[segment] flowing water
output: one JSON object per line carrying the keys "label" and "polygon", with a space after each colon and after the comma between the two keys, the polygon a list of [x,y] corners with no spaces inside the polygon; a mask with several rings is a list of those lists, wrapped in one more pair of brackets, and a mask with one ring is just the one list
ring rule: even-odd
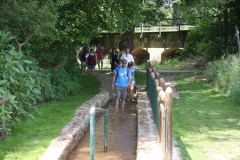
{"label": "flowing water", "polygon": [[[115,98],[111,98],[109,104],[107,108],[109,112],[108,123],[108,141],[107,152],[104,152],[104,114],[102,114],[96,118],[95,125],[96,125],[95,130],[95,159],[98,160],[136,160],[137,134],[136,103],[126,102],[125,106],[124,113],[113,114],[115,106],[114,107],[115,102]],[[70,156],[69,160],[90,160],[90,132],[88,131],[84,136]],[[121,101],[119,105],[121,107]]]}

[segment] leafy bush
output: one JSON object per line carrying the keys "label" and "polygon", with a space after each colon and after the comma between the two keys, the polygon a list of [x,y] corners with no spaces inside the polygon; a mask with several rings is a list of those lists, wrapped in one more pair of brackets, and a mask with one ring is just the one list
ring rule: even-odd
{"label": "leafy bush", "polygon": [[172,47],[174,48],[170,48],[163,51],[161,55],[161,60],[164,60],[173,58],[179,56],[182,51],[183,50],[176,47]]}
{"label": "leafy bush", "polygon": [[38,62],[30,56],[26,56],[23,52],[17,52],[13,46],[13,42],[11,41],[15,38],[8,32],[0,32],[0,65],[0,75],[0,101],[4,96],[10,99],[5,105],[4,109],[0,109],[0,121],[5,121],[6,126],[5,130],[9,133],[11,132],[11,127],[14,123],[15,120],[19,120],[20,117],[25,116],[32,118],[32,116],[29,111],[36,108],[35,106],[40,102],[53,100],[58,99],[63,99],[67,95],[78,93],[80,89],[80,74],[78,74],[79,70],[77,64],[76,58],[74,56],[64,63],[68,71],[62,68],[56,69],[43,69],[38,66]]}
{"label": "leafy bush", "polygon": [[240,70],[240,58],[237,56],[232,55],[224,59],[219,60],[212,62],[210,62],[208,66],[206,72],[205,70],[205,75],[210,83],[216,88],[221,91],[232,99],[239,104],[240,104],[240,98],[239,100],[240,94],[240,76],[239,78]]}
{"label": "leafy bush", "polygon": [[201,23],[192,30],[188,31],[188,35],[185,42],[184,50],[182,53],[183,56],[188,57],[201,56],[203,61],[212,61],[217,59],[223,56],[226,52],[223,52],[222,49],[223,49],[219,38],[218,27],[217,23],[216,22],[202,21]]}

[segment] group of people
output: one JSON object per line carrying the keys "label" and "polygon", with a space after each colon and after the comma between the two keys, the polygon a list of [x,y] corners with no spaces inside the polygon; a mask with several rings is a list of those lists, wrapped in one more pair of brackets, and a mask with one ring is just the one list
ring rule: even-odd
{"label": "group of people", "polygon": [[130,52],[130,48],[126,48],[124,53],[122,54],[120,58],[119,57],[118,53],[116,52],[115,48],[112,49],[111,58],[111,70],[112,70],[114,74],[112,82],[112,89],[116,88],[115,89],[116,95],[115,109],[114,113],[115,115],[118,111],[119,102],[121,99],[121,105],[122,113],[124,110],[126,96],[128,98],[127,101],[135,101],[134,93],[135,93],[136,82],[135,80],[134,73],[137,68],[135,65],[135,62],[133,57],[131,53]]}
{"label": "group of people", "polygon": [[[122,112],[123,112],[125,104],[125,100],[127,97],[127,101],[135,101],[135,97],[134,96],[136,88],[136,83],[134,75],[134,73],[137,68],[135,65],[135,62],[133,56],[130,52],[130,48],[125,48],[125,52],[121,55],[117,52],[116,48],[112,48],[112,51],[110,57],[111,69],[113,73],[112,87],[113,91],[115,89],[116,94],[116,98],[115,109],[114,114],[118,112],[119,101],[122,101],[121,106]],[[96,64],[98,64],[99,71],[102,71],[103,65],[104,51],[100,44],[97,47],[96,52],[92,49],[90,49],[90,52],[88,47],[84,47],[78,56],[81,62],[81,69],[84,73],[86,70],[87,67],[88,69],[89,74],[94,75],[94,72]]]}
{"label": "group of people", "polygon": [[104,51],[100,44],[98,44],[96,51],[95,53],[94,49],[90,49],[90,51],[88,47],[85,47],[79,52],[77,57],[80,59],[81,63],[81,71],[83,72],[87,71],[86,70],[87,67],[88,69],[89,74],[94,75],[95,67],[97,63],[98,65],[99,70],[102,70],[103,66]]}

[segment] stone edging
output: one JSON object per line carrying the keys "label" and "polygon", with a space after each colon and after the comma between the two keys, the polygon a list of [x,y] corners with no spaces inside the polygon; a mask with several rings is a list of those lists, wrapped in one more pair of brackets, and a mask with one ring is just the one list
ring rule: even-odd
{"label": "stone edging", "polygon": [[77,145],[89,127],[89,111],[91,107],[105,108],[108,104],[110,99],[110,95],[108,91],[101,90],[100,93],[95,96],[88,101],[83,103],[81,106],[76,109],[75,114],[71,121],[62,129],[58,137],[53,140],[52,141],[43,155],[39,160],[66,160],[69,156],[69,155]]}

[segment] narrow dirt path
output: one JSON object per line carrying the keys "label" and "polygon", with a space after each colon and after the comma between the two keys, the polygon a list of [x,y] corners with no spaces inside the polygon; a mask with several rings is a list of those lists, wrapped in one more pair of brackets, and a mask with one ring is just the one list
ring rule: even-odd
{"label": "narrow dirt path", "polygon": [[[110,102],[107,108],[109,112],[108,141],[107,152],[104,152],[103,142],[104,142],[103,136],[104,122],[104,116],[100,115],[96,120],[95,137],[95,159],[98,160],[102,159],[107,160],[111,160],[115,159],[120,160],[131,160],[136,159],[137,134],[137,130],[136,107],[136,102],[134,103],[130,102],[126,102],[125,107],[124,113],[119,113],[115,115],[113,113],[115,105],[115,98],[114,94],[111,89],[112,75],[104,75],[100,73],[95,74],[102,83],[102,88],[107,90],[111,92],[111,97]],[[89,130],[79,143],[76,149],[72,153],[69,158],[69,160],[89,160],[90,158],[90,138],[89,140],[90,135]]]}

